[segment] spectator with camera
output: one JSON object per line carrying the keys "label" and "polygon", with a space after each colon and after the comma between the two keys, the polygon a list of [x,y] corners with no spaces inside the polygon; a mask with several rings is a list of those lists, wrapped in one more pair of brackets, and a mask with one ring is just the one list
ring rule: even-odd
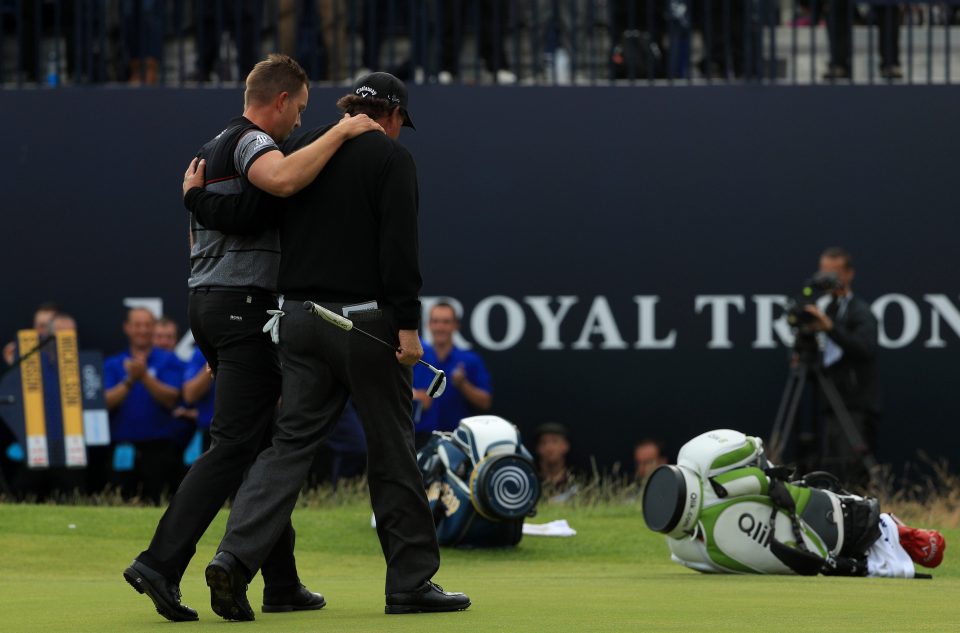
{"label": "spectator with camera", "polygon": [[111,420],[111,436],[114,442],[113,471],[124,498],[137,496],[158,504],[164,491],[172,493],[176,488],[183,473],[182,452],[190,433],[190,426],[172,416],[171,410],[178,405],[183,377],[183,364],[170,352],[153,346],[156,317],[146,308],[132,308],[127,314],[124,329],[130,348],[104,360],[105,397]]}
{"label": "spectator with camera", "polygon": [[[878,335],[878,323],[867,301],[853,293],[851,285],[855,275],[852,257],[848,251],[838,247],[830,247],[823,252],[820,259],[820,275],[835,275],[836,283],[831,292],[831,300],[824,311],[814,304],[803,307],[812,319],[810,326],[821,337],[823,373],[832,380],[849,412],[853,423],[866,442],[865,451],[875,453],[877,442],[877,426],[881,411],[881,395],[877,365]],[[834,473],[843,481],[862,484],[868,480],[861,454],[855,452],[835,417],[835,412],[826,413],[823,431],[820,435],[819,460],[817,468]]]}
{"label": "spectator with camera", "polygon": [[426,390],[433,378],[433,373],[422,365],[415,366],[413,383],[415,404],[422,408],[416,428],[416,444],[418,449],[427,442],[433,431],[453,431],[463,418],[489,411],[492,405],[492,393],[490,376],[479,356],[471,351],[458,348],[454,345],[453,338],[461,325],[454,307],[448,303],[437,303],[430,311],[428,326],[431,332],[432,344],[424,344],[424,361],[445,372],[451,386],[438,398],[429,398]]}

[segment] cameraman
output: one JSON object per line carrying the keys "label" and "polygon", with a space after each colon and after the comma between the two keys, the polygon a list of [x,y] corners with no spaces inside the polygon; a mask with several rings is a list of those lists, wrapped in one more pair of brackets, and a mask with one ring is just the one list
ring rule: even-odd
{"label": "cameraman", "polygon": [[[830,247],[823,252],[820,259],[820,273],[836,275],[838,285],[831,291],[832,299],[824,312],[815,305],[808,305],[804,308],[813,318],[812,329],[821,334],[824,372],[835,384],[855,426],[864,437],[867,452],[874,453],[877,441],[877,426],[881,409],[881,397],[876,359],[878,344],[878,323],[867,301],[853,294],[850,286],[855,274],[851,254],[839,247]],[[863,486],[870,480],[862,461],[863,451],[855,451],[851,446],[833,412],[828,407],[821,440],[817,467],[836,474],[842,481]],[[820,404],[827,406],[825,398]]]}

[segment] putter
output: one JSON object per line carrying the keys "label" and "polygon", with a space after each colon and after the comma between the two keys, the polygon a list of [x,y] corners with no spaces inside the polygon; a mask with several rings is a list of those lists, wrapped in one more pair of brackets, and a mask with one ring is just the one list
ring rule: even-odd
{"label": "putter", "polygon": [[[399,353],[400,349],[392,345],[388,342],[361,329],[356,327],[351,320],[311,301],[305,301],[303,305],[304,309],[347,332],[355,331]],[[416,361],[425,366],[435,374],[427,390],[427,395],[432,398],[440,397],[445,390],[447,384],[445,373],[426,362],[422,360]]]}

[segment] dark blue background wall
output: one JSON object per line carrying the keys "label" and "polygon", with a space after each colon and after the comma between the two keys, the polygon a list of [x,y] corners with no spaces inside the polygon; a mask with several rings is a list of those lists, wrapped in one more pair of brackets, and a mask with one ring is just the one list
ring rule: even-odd
{"label": "dark blue background wall", "polygon": [[[871,300],[898,292],[916,306],[919,329],[905,346],[880,353],[886,400],[880,459],[895,462],[914,458],[918,448],[959,461],[957,365],[960,339],[946,320],[936,318],[924,294],[941,295],[954,306],[960,304],[956,251],[957,88],[785,88],[723,87],[668,89],[473,89],[465,87],[412,89],[411,111],[419,129],[402,137],[417,159],[420,174],[424,295],[452,295],[466,306],[464,336],[476,343],[472,317],[478,302],[501,294],[521,307],[510,322],[523,332],[507,350],[480,350],[495,379],[495,410],[529,431],[546,420],[570,424],[579,456],[597,455],[603,463],[628,459],[634,439],[648,434],[667,438],[673,449],[696,432],[723,425],[766,436],[786,377],[786,348],[756,348],[756,295],[793,294],[815,266],[823,247],[839,243],[854,252],[858,270],[855,291]],[[34,304],[54,298],[79,319],[81,346],[119,350],[124,296],[163,297],[166,311],[186,325],[187,219],[180,203],[180,178],[192,153],[241,109],[241,92],[232,90],[0,91],[0,118],[3,122],[0,333],[5,340],[30,319]],[[558,332],[562,349],[540,349],[544,332],[525,296],[577,296]],[[711,348],[711,311],[694,309],[700,295],[743,295],[744,312],[729,312],[729,348]],[[672,349],[635,349],[644,322],[634,296],[657,296],[655,337],[676,336]],[[604,297],[626,349],[618,349],[609,327],[576,345],[595,297]],[[314,89],[303,121],[307,127],[331,121],[338,90]],[[510,334],[505,309],[496,306],[478,325],[496,342]],[[896,302],[883,313],[885,334],[897,340],[905,321]],[[928,347],[935,321],[945,346]]]}

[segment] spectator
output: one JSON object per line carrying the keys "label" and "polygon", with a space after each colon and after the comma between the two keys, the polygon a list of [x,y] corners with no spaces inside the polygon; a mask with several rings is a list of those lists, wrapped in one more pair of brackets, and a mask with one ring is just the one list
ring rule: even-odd
{"label": "spectator", "polygon": [[453,0],[455,1],[441,4],[443,31],[441,41],[439,83],[450,84],[458,77],[460,68],[460,56],[465,33],[468,27],[476,30],[475,36],[478,40],[479,56],[483,61],[486,69],[493,75],[496,83],[503,84],[515,84],[518,77],[510,70],[504,41],[508,36],[506,29],[509,5],[501,0],[476,0],[472,2]]}
{"label": "spectator", "polygon": [[182,475],[182,452],[189,434],[189,426],[173,417],[170,412],[178,404],[184,369],[179,360],[171,353],[152,346],[156,319],[148,309],[134,307],[127,314],[123,330],[129,341],[129,349],[107,359],[104,363],[105,398],[111,419],[111,435],[114,442],[114,470],[124,498],[129,498],[139,494],[150,502],[159,503],[165,490],[174,491]]}
{"label": "spectator", "polygon": [[453,343],[453,336],[459,329],[460,323],[454,307],[447,303],[438,303],[431,308],[428,325],[432,339],[432,345],[424,344],[423,360],[446,373],[449,383],[442,396],[431,399],[425,392],[433,377],[433,372],[419,364],[414,369],[414,400],[423,408],[416,429],[416,444],[418,448],[424,445],[433,431],[452,431],[463,418],[489,410],[493,404],[490,377],[479,356],[470,351],[457,348]]}
{"label": "spectator", "polygon": [[[696,3],[695,21],[704,41],[704,59],[699,63],[702,75],[709,78],[729,79],[735,77],[742,77],[746,71],[751,70],[755,73],[757,69],[751,67],[757,59],[747,60],[745,46],[745,37],[752,37],[755,26],[752,22],[744,23],[750,17],[745,2],[715,0],[711,3]],[[751,49],[755,58],[759,51],[755,41]]]}
{"label": "spectator", "polygon": [[[57,304],[50,302],[39,304],[35,311],[33,321],[33,328],[37,333],[42,342],[50,333],[52,321],[59,311]],[[17,344],[14,340],[4,345],[3,352],[3,358],[5,363],[9,366],[13,365],[16,359],[16,352]]]}
{"label": "spectator", "polygon": [[161,71],[160,64],[164,42],[165,3],[158,0],[124,0],[122,6],[122,20],[127,54],[129,58],[128,84],[133,85],[157,85]]}
{"label": "spectator", "polygon": [[[278,28],[280,52],[299,60],[311,79],[341,81],[346,75],[348,37],[347,32],[348,8],[345,0],[280,0]],[[324,66],[317,66],[317,52],[322,42]]]}
{"label": "spectator", "polygon": [[[810,305],[805,308],[814,319],[812,326],[822,340],[822,363],[824,372],[834,383],[854,425],[865,440],[867,446],[854,449],[844,433],[833,410],[826,414],[819,440],[811,470],[823,470],[835,474],[846,484],[864,486],[869,482],[869,475],[863,463],[864,453],[875,453],[877,444],[877,426],[881,411],[881,395],[877,363],[878,337],[878,322],[871,309],[869,302],[853,293],[851,286],[855,273],[851,254],[842,248],[833,247],[825,250],[820,259],[820,274],[835,274],[839,284],[832,292],[832,299],[824,312],[815,305]],[[828,401],[821,395],[820,402],[824,404]]]}
{"label": "spectator", "polygon": [[577,491],[572,472],[567,461],[567,456],[570,450],[570,444],[567,428],[561,424],[552,422],[543,424],[536,429],[536,460],[538,472],[546,494],[551,496],[551,501],[565,501]]}
{"label": "spectator", "polygon": [[172,353],[175,353],[176,346],[179,341],[179,333],[177,323],[167,316],[161,316],[156,322],[154,329],[153,340],[153,346]]}
{"label": "spectator", "polygon": [[649,475],[659,466],[667,463],[667,459],[663,453],[664,446],[662,441],[650,438],[646,438],[637,442],[634,449],[635,479],[637,483],[644,483]]}
{"label": "spectator", "polygon": [[612,22],[611,31],[614,47],[611,58],[613,79],[682,77],[686,72],[689,43],[690,19],[685,3],[665,0],[632,0],[632,2],[618,3],[611,13]]}
{"label": "spectator", "polygon": [[[858,8],[849,0],[825,0],[814,5],[812,15],[812,24],[816,24],[825,12],[830,44],[830,65],[823,78],[830,80],[846,80],[851,78],[852,34],[853,18],[858,17]],[[899,58],[899,36],[902,11],[899,5],[891,0],[872,3],[868,23],[877,26],[881,76],[887,79],[901,79],[903,75]]]}
{"label": "spectator", "polygon": [[259,57],[259,34],[263,0],[237,0],[237,2],[226,2],[222,0],[201,0],[195,3],[197,26],[197,66],[195,77],[200,82],[207,82],[214,73],[222,81],[231,79],[231,69],[220,59],[221,47],[220,35],[225,31],[230,31],[236,52],[237,81],[244,81]]}
{"label": "spectator", "polygon": [[[65,76],[73,73],[77,70],[76,49],[76,18],[74,2],[65,2],[53,3],[40,0],[21,0],[17,2],[5,4],[19,7],[21,24],[20,37],[13,39],[19,47],[19,52],[22,73],[20,77],[24,82],[53,83],[60,84]],[[63,55],[58,55],[49,39],[44,47],[45,36],[50,37],[58,27],[64,42],[62,49]],[[49,76],[51,70],[50,65],[59,61],[56,80]],[[59,11],[59,26],[55,23]]]}

